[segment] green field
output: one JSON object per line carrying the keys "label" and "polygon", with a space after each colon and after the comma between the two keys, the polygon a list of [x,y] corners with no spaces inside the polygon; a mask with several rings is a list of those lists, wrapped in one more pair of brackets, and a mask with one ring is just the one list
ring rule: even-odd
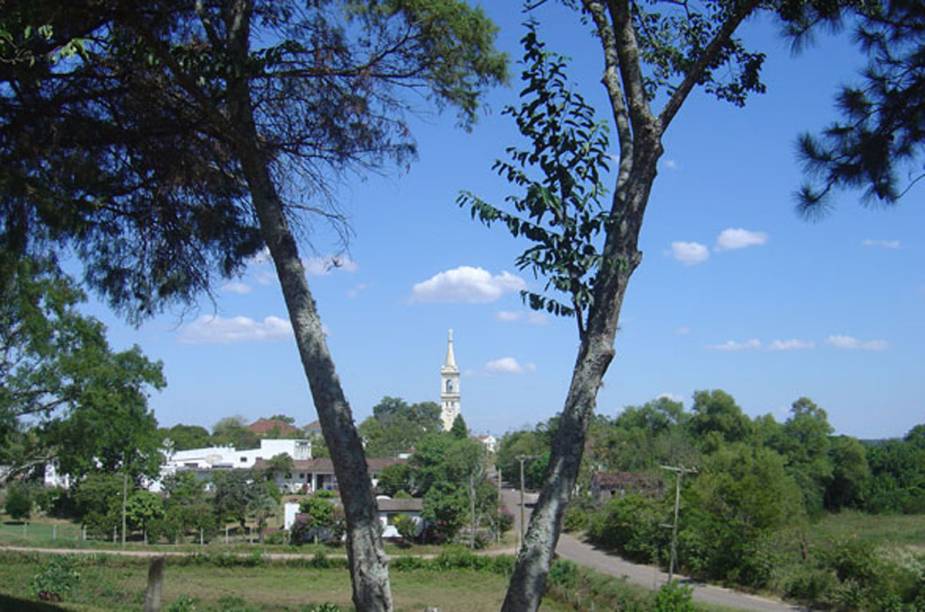
{"label": "green field", "polygon": [[[344,569],[317,569],[265,562],[255,567],[221,567],[211,564],[172,564],[168,559],[164,587],[164,607],[185,594],[197,600],[197,610],[297,610],[306,605],[331,602],[350,610],[350,574]],[[445,611],[491,610],[499,608],[507,585],[507,577],[484,571],[466,570],[413,570],[391,572],[392,590],[397,610],[420,610],[433,605]],[[79,560],[80,586],[62,607],[75,610],[136,610],[141,609],[148,565],[145,560],[105,557]],[[0,593],[24,601],[33,600],[29,582],[49,557],[30,554],[0,553]],[[553,611],[570,609],[548,600],[542,609]]]}
{"label": "green field", "polygon": [[893,547],[897,546],[910,547],[925,551],[925,515],[872,515],[851,511],[844,511],[837,514],[829,514],[811,526],[807,533],[813,542],[821,544],[833,540],[856,539],[880,546]]}

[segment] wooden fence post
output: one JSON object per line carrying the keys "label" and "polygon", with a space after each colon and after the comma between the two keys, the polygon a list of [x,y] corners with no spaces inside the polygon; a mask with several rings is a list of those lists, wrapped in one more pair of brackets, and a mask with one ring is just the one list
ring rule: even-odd
{"label": "wooden fence post", "polygon": [[165,556],[159,556],[151,559],[148,572],[148,578],[143,607],[144,612],[159,612],[161,607],[161,597],[164,574]]}

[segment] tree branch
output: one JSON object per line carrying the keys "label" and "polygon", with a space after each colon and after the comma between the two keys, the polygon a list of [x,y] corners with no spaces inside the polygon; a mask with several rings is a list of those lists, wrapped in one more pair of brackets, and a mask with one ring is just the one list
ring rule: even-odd
{"label": "tree branch", "polygon": [[723,24],[697,60],[691,67],[662,110],[658,118],[660,134],[664,132],[693,88],[700,80],[705,70],[714,62],[724,46],[738,27],[760,4],[760,0],[743,0],[739,6]]}
{"label": "tree branch", "polygon": [[614,44],[619,60],[619,66],[621,77],[627,100],[630,118],[633,130],[637,136],[644,127],[650,127],[656,122],[651,112],[645,92],[638,44],[633,26],[632,18],[629,6],[629,0],[606,0],[615,35]]}

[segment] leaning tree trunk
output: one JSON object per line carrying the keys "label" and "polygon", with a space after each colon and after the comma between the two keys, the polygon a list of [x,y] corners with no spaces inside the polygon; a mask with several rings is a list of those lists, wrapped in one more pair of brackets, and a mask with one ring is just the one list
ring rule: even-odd
{"label": "leaning tree trunk", "polygon": [[[387,560],[380,534],[376,504],[362,442],[355,427],[351,410],[340,383],[298,250],[297,244],[285,214],[284,204],[271,174],[269,157],[262,147],[255,120],[249,84],[246,78],[229,78],[228,93],[229,122],[220,121],[229,132],[228,137],[242,168],[263,239],[273,260],[293,329],[297,346],[338,482],[347,524],[347,552],[351,575],[353,602],[356,609],[366,612],[389,612],[393,609]],[[247,0],[237,0],[231,12],[235,16],[229,19],[229,55],[245,75],[248,60],[249,26],[253,4]]]}
{"label": "leaning tree trunk", "polygon": [[255,160],[247,160],[245,171],[251,184],[253,199],[263,237],[270,251],[282,289],[300,356],[338,482],[347,522],[347,551],[352,580],[354,606],[359,610],[374,612],[392,610],[387,561],[379,532],[376,506],[362,443],[354,424],[351,410],[339,381],[293,235],[285,217],[282,204],[259,152],[253,151]]}
{"label": "leaning tree trunk", "polygon": [[531,517],[502,608],[504,612],[536,611],[545,592],[546,579],[559,537],[563,515],[575,486],[582,458],[588,425],[596,404],[597,393],[615,353],[614,346],[620,311],[629,279],[642,258],[637,246],[642,217],[655,174],[655,163],[662,150],[656,137],[650,152],[637,157],[633,173],[614,197],[613,211],[622,211],[618,223],[612,223],[607,232],[601,268],[595,280],[594,300],[586,331],[580,345],[569,389],[553,442],[545,483]]}

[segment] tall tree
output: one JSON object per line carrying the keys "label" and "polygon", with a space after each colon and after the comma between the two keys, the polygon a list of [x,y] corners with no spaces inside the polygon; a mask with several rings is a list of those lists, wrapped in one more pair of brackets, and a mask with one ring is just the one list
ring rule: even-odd
{"label": "tall tree", "polygon": [[0,253],[0,450],[0,460],[14,467],[4,477],[55,459],[63,471],[77,477],[96,469],[120,469],[131,459],[130,476],[156,476],[161,459],[155,419],[147,404],[148,392],[165,387],[161,363],[148,360],[137,347],[119,353],[110,348],[103,323],[78,311],[85,294],[50,259],[14,258],[5,250]]}
{"label": "tall tree", "polygon": [[[514,235],[533,243],[516,261],[547,280],[546,293],[526,293],[530,307],[574,318],[580,342],[570,384],[553,446],[546,481],[533,514],[504,603],[504,610],[535,610],[542,598],[563,515],[579,471],[588,426],[602,380],[614,356],[614,341],[628,281],[643,258],[637,243],[663,148],[663,136],[696,86],[719,99],[743,106],[749,94],[765,91],[759,75],[765,54],[748,50],[735,34],[744,21],[762,8],[779,13],[786,21],[812,24],[822,16],[838,12],[844,3],[825,0],[765,2],[758,0],[708,0],[697,5],[672,0],[645,2],[630,0],[563,0],[566,5],[581,9],[601,47],[604,66],[602,78],[616,131],[617,152],[611,152],[609,139],[586,102],[566,85],[563,60],[545,50],[532,29],[525,38],[525,87],[520,108],[508,110],[532,147],[522,150],[510,148],[511,162],[496,162],[496,171],[524,193],[508,199],[511,209],[494,206],[464,192],[460,204],[471,205],[474,216],[487,223],[498,222]],[[603,180],[610,159],[616,159],[616,175],[609,206],[605,206]]]}
{"label": "tall tree", "polygon": [[[293,226],[300,214],[315,214],[337,222],[341,217],[328,205],[332,181],[345,173],[409,160],[415,152],[405,118],[417,93],[439,105],[457,106],[463,124],[472,124],[484,89],[505,77],[506,58],[493,49],[494,27],[481,12],[458,0],[325,0],[303,4],[294,0],[166,0],[142,3],[81,1],[65,5],[50,1],[6,3],[2,29],[19,33],[28,22],[50,26],[51,38],[31,42],[35,63],[4,65],[0,127],[0,179],[6,187],[0,204],[0,237],[19,249],[34,248],[43,241],[70,245],[85,262],[88,282],[108,296],[113,305],[137,319],[175,302],[189,302],[210,287],[215,275],[234,276],[259,249],[267,247],[278,275],[300,355],[341,489],[348,526],[347,539],[355,607],[364,610],[392,609],[387,570],[363,448],[331,357],[301,259]],[[72,62],[52,63],[48,54],[78,36],[87,42]]]}

